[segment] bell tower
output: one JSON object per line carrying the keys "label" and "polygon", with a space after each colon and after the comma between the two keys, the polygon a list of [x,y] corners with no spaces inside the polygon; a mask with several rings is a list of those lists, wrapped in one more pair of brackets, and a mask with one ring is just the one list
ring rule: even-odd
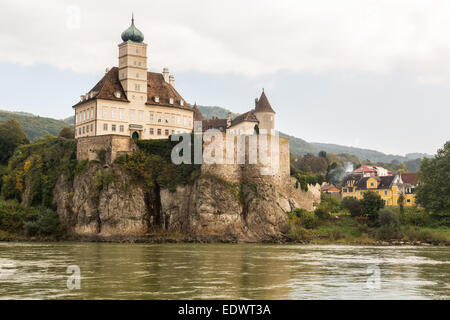
{"label": "bell tower", "polygon": [[147,44],[143,43],[144,37],[143,33],[136,28],[134,24],[134,16],[132,16],[131,26],[120,35],[123,41],[119,46],[119,79],[127,97],[130,102],[140,104],[145,104],[147,101]]}

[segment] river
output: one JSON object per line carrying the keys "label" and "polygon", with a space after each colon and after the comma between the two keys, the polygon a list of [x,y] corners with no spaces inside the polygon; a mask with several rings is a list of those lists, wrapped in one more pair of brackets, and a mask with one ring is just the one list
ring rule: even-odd
{"label": "river", "polygon": [[402,246],[377,247],[372,246],[317,245],[206,244],[123,244],[101,243],[0,243],[0,299],[450,299],[450,247],[424,247]]}

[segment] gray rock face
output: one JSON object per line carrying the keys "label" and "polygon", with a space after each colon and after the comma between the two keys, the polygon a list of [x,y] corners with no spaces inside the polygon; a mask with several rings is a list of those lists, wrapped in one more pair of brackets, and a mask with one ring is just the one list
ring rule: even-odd
{"label": "gray rock face", "polygon": [[175,193],[165,189],[148,191],[132,181],[129,175],[119,167],[104,168],[90,163],[88,168],[70,183],[62,175],[59,179],[54,192],[54,197],[61,220],[77,235],[87,236],[92,235],[103,237],[114,236],[145,236],[149,234],[180,234],[186,239],[206,241],[249,242],[277,241],[283,239],[289,230],[287,212],[299,207],[312,210],[314,201],[320,202],[319,186],[310,186],[308,193],[294,188],[295,182],[291,180],[275,184],[267,178],[235,184],[225,181],[210,174],[203,174],[193,185],[177,186]]}

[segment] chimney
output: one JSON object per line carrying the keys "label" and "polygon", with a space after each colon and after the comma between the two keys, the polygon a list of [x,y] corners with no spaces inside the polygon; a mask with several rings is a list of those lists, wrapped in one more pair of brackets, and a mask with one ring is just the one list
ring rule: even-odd
{"label": "chimney", "polygon": [[170,75],[169,78],[169,83],[173,88],[174,86],[174,84],[175,80],[173,75]]}
{"label": "chimney", "polygon": [[258,98],[255,98],[255,108],[258,102]]}
{"label": "chimney", "polygon": [[227,127],[228,129],[231,125],[231,120],[232,122],[231,116],[231,112],[228,112],[227,121]]}
{"label": "chimney", "polygon": [[165,82],[169,82],[169,72],[168,68],[163,68],[163,72],[162,72]]}

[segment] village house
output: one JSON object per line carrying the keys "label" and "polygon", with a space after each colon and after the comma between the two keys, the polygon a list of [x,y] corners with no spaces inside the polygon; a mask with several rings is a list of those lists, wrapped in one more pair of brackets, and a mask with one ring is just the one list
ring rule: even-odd
{"label": "village house", "polygon": [[415,206],[415,185],[417,181],[417,177],[415,173],[408,173],[393,175],[375,176],[365,176],[361,174],[350,173],[345,179],[341,191],[342,198],[347,197],[353,197],[357,199],[362,199],[365,192],[370,191],[376,192],[384,201],[386,206],[395,206],[399,205],[398,200],[400,195],[403,194],[405,206]]}

